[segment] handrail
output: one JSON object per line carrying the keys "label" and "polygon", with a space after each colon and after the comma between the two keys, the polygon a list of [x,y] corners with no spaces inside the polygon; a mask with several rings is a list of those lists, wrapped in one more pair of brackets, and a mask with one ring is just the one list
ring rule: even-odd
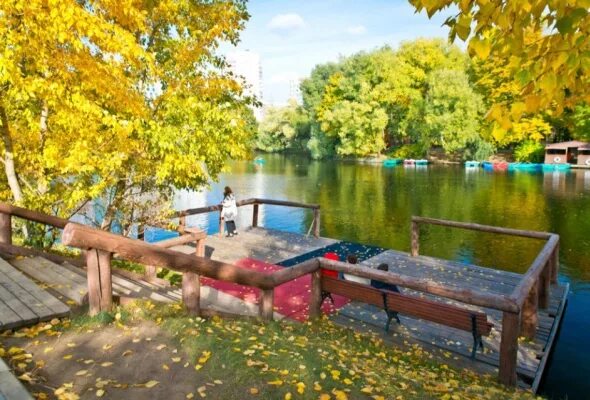
{"label": "handrail", "polygon": [[2,214],[9,215],[52,226],[57,228],[62,229],[70,222],[66,219],[54,216],[49,215],[36,211],[31,210],[16,206],[5,203],[0,203],[0,213]]}
{"label": "handrail", "polygon": [[554,233],[535,231],[514,229],[488,225],[445,220],[426,217],[412,216],[410,220],[414,223],[423,223],[427,224],[459,228],[469,230],[483,231],[484,232],[495,233],[539,239],[549,239]]}
{"label": "handrail", "polygon": [[[251,198],[242,200],[236,202],[236,206],[240,207],[248,205],[264,204],[290,207],[314,209],[320,209],[320,205],[316,204],[310,204],[290,201],[258,198]],[[215,205],[207,206],[183,210],[180,211],[175,214],[176,217],[181,217],[200,214],[217,211],[221,210],[222,206],[220,203]]]}
{"label": "handrail", "polygon": [[271,275],[252,270],[245,269],[234,265],[189,255],[135,239],[128,238],[108,232],[98,230],[76,223],[68,223],[65,228],[62,237],[62,244],[83,249],[96,249],[117,254],[122,258],[142,264],[164,267],[180,272],[190,272],[221,280],[230,280],[235,283],[256,287],[262,289],[270,289],[275,286]]}
{"label": "handrail", "polygon": [[478,293],[468,289],[460,289],[436,283],[426,279],[403,275],[387,271],[382,271],[360,265],[353,265],[343,262],[320,258],[320,266],[323,268],[396,285],[426,293],[454,300],[465,303],[498,310],[502,311],[515,312],[519,312],[519,306],[511,299],[503,295],[491,293]]}
{"label": "handrail", "polygon": [[507,385],[515,385],[517,377],[516,369],[518,349],[518,337],[522,336],[533,339],[536,333],[538,322],[538,307],[548,308],[550,300],[551,283],[557,283],[557,278],[559,266],[559,235],[552,233],[507,228],[414,216],[411,219],[411,256],[418,256],[419,251],[420,223],[449,227],[537,239],[546,240],[546,242],[518,284],[510,294],[502,297],[504,301],[514,306],[513,310],[503,309],[500,355],[499,376],[501,382]]}
{"label": "handrail", "polygon": [[[273,205],[309,209],[313,210],[313,221],[310,230],[313,228],[313,233],[315,237],[319,237],[320,233],[320,204],[311,204],[282,200],[258,198],[251,198],[242,200],[236,202],[237,207],[240,207],[248,205],[253,205],[252,227],[258,227],[258,213],[260,205]],[[186,217],[193,215],[208,213],[217,211],[221,212],[222,208],[221,204],[207,206],[182,210],[175,213],[173,218],[179,218],[179,230],[182,231],[186,225]],[[223,236],[223,224],[220,215],[219,226],[219,235]]]}

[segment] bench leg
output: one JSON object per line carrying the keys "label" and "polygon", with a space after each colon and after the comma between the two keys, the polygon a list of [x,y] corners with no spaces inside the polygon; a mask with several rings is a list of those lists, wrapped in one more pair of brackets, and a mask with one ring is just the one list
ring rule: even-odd
{"label": "bench leg", "polygon": [[334,300],[331,293],[324,291],[322,291],[322,297],[320,305],[321,306],[326,299],[330,299],[330,300],[334,306]]}
{"label": "bench leg", "polygon": [[398,316],[398,314],[397,312],[387,311],[386,310],[388,319],[387,321],[385,329],[385,332],[389,332],[390,324],[393,318],[394,319],[395,319],[399,325],[401,322]]}

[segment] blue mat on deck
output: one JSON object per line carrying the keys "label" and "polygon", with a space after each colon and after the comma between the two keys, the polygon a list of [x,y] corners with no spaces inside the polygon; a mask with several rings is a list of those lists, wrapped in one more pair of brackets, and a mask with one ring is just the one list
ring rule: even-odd
{"label": "blue mat on deck", "polygon": [[348,254],[354,254],[358,257],[358,261],[360,262],[375,256],[385,251],[387,249],[379,247],[359,244],[358,243],[346,242],[342,241],[321,248],[275,264],[286,267],[290,267],[310,259],[317,257],[321,257],[328,252],[334,252],[340,257],[341,261],[345,261]]}

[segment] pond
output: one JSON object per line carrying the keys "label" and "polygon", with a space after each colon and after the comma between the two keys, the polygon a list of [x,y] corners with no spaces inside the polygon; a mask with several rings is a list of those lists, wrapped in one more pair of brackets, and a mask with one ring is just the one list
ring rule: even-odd
{"label": "pond", "polygon": [[[292,200],[321,204],[321,236],[405,251],[410,249],[410,217],[416,215],[524,229],[556,232],[561,236],[560,259],[560,279],[571,283],[571,293],[563,322],[540,393],[555,398],[585,398],[590,391],[590,340],[590,259],[590,170],[573,170],[567,173],[489,172],[479,169],[467,170],[462,166],[433,165],[426,167],[385,167],[377,165],[330,161],[312,161],[300,156],[263,155],[265,163],[237,162],[231,164],[231,172],[225,174],[205,192],[178,192],[175,207],[181,209],[220,203],[224,185],[232,187],[238,199],[254,197]],[[421,243],[422,254],[474,263],[480,265],[520,272],[526,271],[540,247],[539,241],[430,226],[422,232]],[[312,219],[310,211],[274,206],[261,206],[259,217],[260,226],[302,233],[308,232]],[[211,234],[217,230],[218,213],[190,217],[187,224],[207,228]],[[242,207],[238,227],[249,225],[251,218],[251,207]]]}

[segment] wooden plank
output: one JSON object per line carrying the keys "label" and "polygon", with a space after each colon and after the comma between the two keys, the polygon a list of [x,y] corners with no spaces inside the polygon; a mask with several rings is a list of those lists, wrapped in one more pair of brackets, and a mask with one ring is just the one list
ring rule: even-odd
{"label": "wooden plank", "polygon": [[20,381],[14,376],[9,368],[4,361],[0,358],[0,399],[13,400],[33,400],[33,398],[28,392]]}
{"label": "wooden plank", "polygon": [[78,304],[82,304],[87,292],[87,285],[83,284],[46,267],[47,263],[40,263],[35,259],[23,258],[21,259],[13,260],[12,264],[17,268],[38,281],[46,283],[48,285],[54,290],[68,298],[74,301]]}
{"label": "wooden plank", "polygon": [[7,305],[0,299],[0,327],[2,330],[11,329],[20,325],[22,320],[21,320],[20,316]]}
{"label": "wooden plank", "polygon": [[34,296],[34,294],[26,290],[16,282],[12,281],[9,281],[9,279],[4,279],[4,281],[0,283],[3,286],[11,293],[22,302],[38,317],[40,321],[45,320],[49,316],[53,316],[54,312],[47,307],[43,302]]}
{"label": "wooden plank", "polygon": [[11,245],[12,243],[12,229],[11,216],[10,214],[2,213],[0,211],[0,243]]}
{"label": "wooden plank", "polygon": [[70,310],[67,306],[46,291],[42,289],[29,279],[26,276],[4,260],[0,258],[0,273],[10,277],[13,281],[18,282],[20,286],[40,301],[57,316],[64,316],[69,314]]}
{"label": "wooden plank", "polygon": [[3,286],[5,285],[0,284],[0,298],[4,303],[4,304],[14,311],[19,317],[23,325],[33,324],[39,321],[39,317],[33,312],[30,309],[27,305],[22,302],[9,291]]}
{"label": "wooden plank", "polygon": [[556,314],[556,317],[554,321],[548,338],[547,338],[543,356],[542,357],[534,380],[531,388],[532,388],[533,393],[537,393],[539,387],[542,380],[545,369],[554,343],[558,332],[567,302],[567,296],[569,292],[569,284],[565,282],[565,287],[563,291],[563,296],[560,303],[559,309]]}

